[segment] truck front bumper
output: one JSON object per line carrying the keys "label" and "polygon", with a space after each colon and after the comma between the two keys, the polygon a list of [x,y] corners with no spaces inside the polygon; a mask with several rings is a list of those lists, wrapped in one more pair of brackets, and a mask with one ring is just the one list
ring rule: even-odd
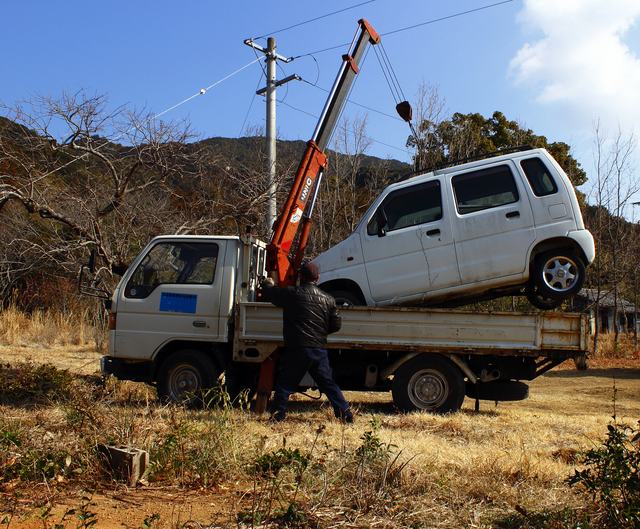
{"label": "truck front bumper", "polygon": [[153,365],[151,361],[130,362],[126,362],[121,359],[108,356],[103,356],[100,361],[101,371],[103,376],[113,375],[120,380],[129,380],[137,382],[154,382]]}

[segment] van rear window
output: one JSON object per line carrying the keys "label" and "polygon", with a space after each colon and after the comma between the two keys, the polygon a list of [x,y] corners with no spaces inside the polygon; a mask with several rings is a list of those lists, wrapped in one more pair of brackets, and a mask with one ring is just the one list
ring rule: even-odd
{"label": "van rear window", "polygon": [[556,193],[558,190],[557,186],[550,172],[544,163],[540,158],[531,158],[520,161],[520,163],[525,173],[527,179],[533,191],[534,195],[540,197],[550,195]]}
{"label": "van rear window", "polygon": [[452,178],[452,185],[455,193],[457,210],[462,215],[517,202],[519,197],[513,174],[508,166],[504,165],[466,173]]}

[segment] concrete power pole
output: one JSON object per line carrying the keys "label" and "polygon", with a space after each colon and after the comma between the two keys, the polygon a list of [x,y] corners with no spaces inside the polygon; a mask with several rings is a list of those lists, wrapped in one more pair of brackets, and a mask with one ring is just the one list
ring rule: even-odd
{"label": "concrete power pole", "polygon": [[255,44],[251,39],[245,40],[245,44],[265,54],[265,61],[267,65],[267,86],[256,92],[259,96],[266,93],[267,108],[266,113],[266,125],[267,183],[266,224],[269,231],[271,231],[276,220],[277,213],[276,192],[277,188],[276,179],[276,88],[294,79],[300,80],[299,76],[295,74],[280,81],[276,81],[276,61],[280,60],[286,63],[291,62],[294,58],[286,58],[275,53],[276,46],[275,38],[270,37],[267,42],[267,48]]}
{"label": "concrete power pole", "polygon": [[275,48],[276,50],[275,38],[271,37],[268,40],[266,59],[267,67],[267,87],[266,132],[267,172],[268,176],[267,181],[267,189],[266,226],[270,233],[276,218],[277,213],[276,192],[276,85],[276,59]]}

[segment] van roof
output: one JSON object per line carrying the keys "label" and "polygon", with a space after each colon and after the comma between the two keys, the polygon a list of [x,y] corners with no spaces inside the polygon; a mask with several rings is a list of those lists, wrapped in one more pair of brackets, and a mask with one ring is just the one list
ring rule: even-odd
{"label": "van roof", "polygon": [[519,158],[537,153],[549,156],[546,150],[542,148],[535,149],[530,146],[523,146],[502,150],[462,159],[410,173],[400,178],[396,183],[405,182],[405,181],[419,176],[438,175],[454,172],[464,169],[486,165],[492,163]]}

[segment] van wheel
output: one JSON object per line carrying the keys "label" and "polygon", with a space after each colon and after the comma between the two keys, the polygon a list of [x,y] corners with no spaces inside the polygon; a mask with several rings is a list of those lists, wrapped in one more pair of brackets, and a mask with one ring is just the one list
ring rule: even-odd
{"label": "van wheel", "polygon": [[179,403],[194,407],[199,406],[212,399],[206,394],[215,384],[220,376],[220,372],[211,360],[201,351],[193,350],[182,350],[174,353],[163,362],[158,373],[157,389],[158,395],[162,400]]}
{"label": "van wheel", "polygon": [[365,304],[358,297],[348,291],[343,291],[337,290],[327,292],[336,299],[336,304],[340,307],[358,306],[362,306]]}
{"label": "van wheel", "polygon": [[463,375],[459,368],[446,358],[437,355],[423,354],[413,358],[405,363],[395,372],[392,384],[392,394],[395,405],[404,412],[419,411],[427,411],[435,413],[445,413],[460,410],[465,397],[465,387]]}
{"label": "van wheel", "polygon": [[560,249],[546,252],[537,257],[534,267],[534,283],[542,297],[554,299],[567,299],[577,294],[584,284],[586,276],[585,266],[579,258],[571,252]]}
{"label": "van wheel", "polygon": [[555,299],[551,299],[546,297],[541,294],[537,287],[533,286],[525,287],[525,294],[529,302],[535,307],[541,310],[552,310],[562,305],[564,300]]}

